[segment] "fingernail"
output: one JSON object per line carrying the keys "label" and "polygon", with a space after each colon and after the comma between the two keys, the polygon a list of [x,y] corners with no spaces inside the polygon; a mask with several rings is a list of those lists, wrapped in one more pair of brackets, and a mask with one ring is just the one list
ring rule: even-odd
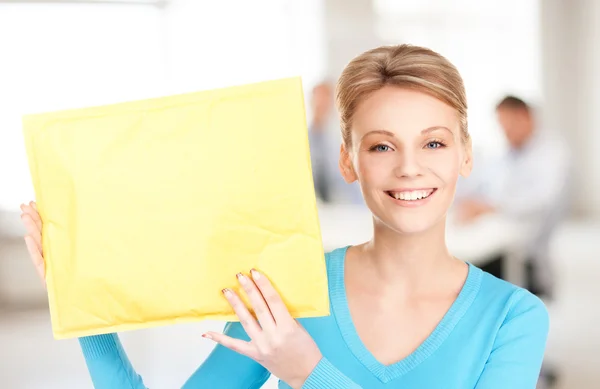
{"label": "fingernail", "polygon": [[247,283],[247,279],[242,273],[238,273],[236,276],[241,284],[244,285]]}
{"label": "fingernail", "polygon": [[253,279],[257,280],[261,277],[260,273],[256,270],[255,269],[251,269],[251,271],[250,271],[253,278]]}
{"label": "fingernail", "polygon": [[209,334],[206,333],[201,336],[203,337],[211,340],[214,338]]}
{"label": "fingernail", "polygon": [[230,298],[231,296],[231,291],[228,289],[226,288],[222,290],[222,292],[225,296],[226,298]]}

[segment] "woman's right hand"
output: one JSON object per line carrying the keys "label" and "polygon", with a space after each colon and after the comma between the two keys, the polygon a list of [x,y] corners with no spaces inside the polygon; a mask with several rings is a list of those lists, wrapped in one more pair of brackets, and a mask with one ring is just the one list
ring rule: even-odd
{"label": "woman's right hand", "polygon": [[30,257],[43,284],[45,287],[45,263],[43,258],[42,241],[42,221],[38,212],[36,203],[32,201],[28,205],[22,204],[20,208],[22,209],[21,219],[27,229],[27,233],[24,238]]}

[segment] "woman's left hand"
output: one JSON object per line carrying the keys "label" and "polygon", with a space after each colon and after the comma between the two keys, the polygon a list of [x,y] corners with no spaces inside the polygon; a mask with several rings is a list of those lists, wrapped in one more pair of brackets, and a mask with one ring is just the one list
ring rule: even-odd
{"label": "woman's left hand", "polygon": [[251,340],[250,342],[232,338],[223,334],[211,332],[202,335],[226,347],[251,358],[261,364],[273,374],[293,388],[301,388],[306,380],[322,358],[321,352],[315,342],[302,326],[291,316],[281,298],[268,279],[257,271],[251,270],[252,279],[240,273],[238,279],[249,299],[258,320],[251,314],[239,296],[229,289],[224,289],[223,293],[233,308],[241,324]]}

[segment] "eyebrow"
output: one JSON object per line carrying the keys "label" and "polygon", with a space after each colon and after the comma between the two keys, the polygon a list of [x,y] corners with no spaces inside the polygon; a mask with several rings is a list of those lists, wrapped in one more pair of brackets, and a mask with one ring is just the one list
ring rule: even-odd
{"label": "eyebrow", "polygon": [[421,131],[421,134],[425,134],[438,130],[445,130],[453,134],[453,133],[448,127],[442,126],[432,126]]}
{"label": "eyebrow", "polygon": [[[421,134],[427,134],[434,131],[439,130],[445,130],[453,134],[453,132],[448,128],[444,126],[432,126],[421,131]],[[373,134],[381,134],[393,137],[395,136],[395,134],[389,131],[385,130],[373,130],[366,133],[366,134],[361,137],[361,140],[365,138],[367,136]]]}

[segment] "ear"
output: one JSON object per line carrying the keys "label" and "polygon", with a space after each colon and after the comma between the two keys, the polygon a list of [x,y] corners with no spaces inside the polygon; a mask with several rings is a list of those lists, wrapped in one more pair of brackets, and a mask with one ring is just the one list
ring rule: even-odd
{"label": "ear", "polygon": [[473,165],[473,161],[472,144],[471,138],[470,136],[464,144],[464,151],[461,163],[460,171],[460,175],[466,178],[471,174],[472,169]]}
{"label": "ear", "polygon": [[340,147],[339,169],[346,183],[351,183],[357,180],[358,178],[355,172],[350,153],[343,143]]}

